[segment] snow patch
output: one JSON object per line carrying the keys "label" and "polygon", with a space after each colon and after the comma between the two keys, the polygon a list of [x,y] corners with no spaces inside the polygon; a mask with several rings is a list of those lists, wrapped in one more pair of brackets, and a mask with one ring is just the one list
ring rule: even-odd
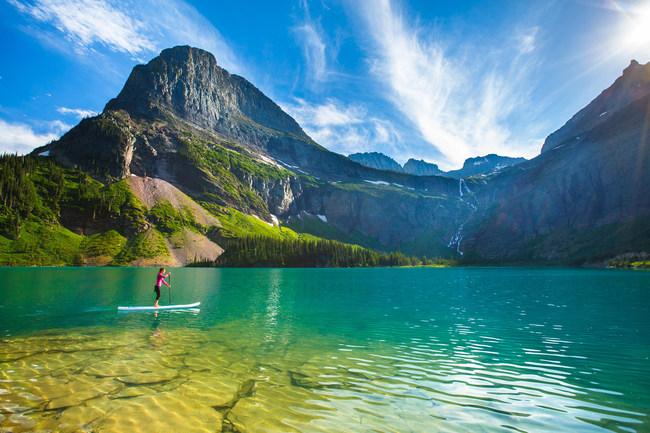
{"label": "snow patch", "polygon": [[271,223],[261,218],[257,215],[256,214],[250,214],[255,218],[256,218],[262,222],[272,227],[274,226],[273,223]]}
{"label": "snow patch", "polygon": [[601,117],[605,116],[608,112],[609,111],[605,111],[601,113],[600,113],[599,117]]}
{"label": "snow patch", "polygon": [[325,215],[319,214],[317,216],[322,222],[327,223],[328,221],[327,217]]}
{"label": "snow patch", "polygon": [[272,221],[272,225],[274,226],[278,226],[280,225],[279,220],[277,216],[273,214],[270,214],[271,219]]}
{"label": "snow patch", "polygon": [[272,166],[280,168],[284,168],[278,162],[262,154],[256,154],[257,158],[259,161]]}
{"label": "snow patch", "polygon": [[50,151],[48,150],[41,152],[37,155],[41,156],[45,156],[44,157],[50,156]]}
{"label": "snow patch", "polygon": [[297,169],[298,167],[299,166],[292,165],[278,159],[277,162],[285,166],[293,169]]}
{"label": "snow patch", "polygon": [[384,181],[380,181],[364,180],[364,182],[370,183],[376,185],[389,185],[389,183]]}

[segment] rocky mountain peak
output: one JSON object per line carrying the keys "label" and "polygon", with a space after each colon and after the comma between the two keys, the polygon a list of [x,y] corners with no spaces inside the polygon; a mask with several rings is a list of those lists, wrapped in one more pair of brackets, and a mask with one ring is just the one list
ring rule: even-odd
{"label": "rocky mountain peak", "polygon": [[364,166],[381,170],[385,170],[399,172],[403,172],[402,166],[393,159],[386,155],[380,152],[365,152],[363,153],[355,153],[348,155],[348,158]]}
{"label": "rocky mountain peak", "polygon": [[623,70],[623,74],[608,88],[575,115],[563,126],[548,136],[542,148],[542,152],[546,152],[571,141],[579,141],[584,134],[598,125],[608,120],[616,112],[624,108],[635,101],[650,94],[650,62],[642,64],[634,60]]}
{"label": "rocky mountain peak", "polygon": [[421,159],[418,160],[411,158],[403,165],[403,170],[407,173],[420,176],[424,176],[439,175],[445,172],[441,171],[437,164],[431,163]]}
{"label": "rocky mountain peak", "polygon": [[202,49],[186,46],[177,46],[162,51],[159,55],[146,64],[136,66],[132,71],[122,91],[106,105],[106,110],[126,110],[131,116],[150,118],[169,113],[201,127],[207,128],[230,136],[233,131],[240,131],[245,128],[246,121],[252,121],[264,127],[295,135],[301,138],[307,137],[298,124],[276,104],[248,81],[221,68],[212,54]]}

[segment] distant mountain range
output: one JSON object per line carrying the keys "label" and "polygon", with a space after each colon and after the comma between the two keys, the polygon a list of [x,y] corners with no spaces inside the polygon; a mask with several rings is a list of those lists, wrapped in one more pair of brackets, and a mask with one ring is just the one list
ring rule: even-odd
{"label": "distant mountain range", "polygon": [[[213,260],[229,248],[229,239],[262,236],[288,242],[292,239],[331,239],[383,251],[399,251],[412,255],[453,258],[468,263],[520,263],[575,264],[599,262],[624,253],[650,251],[650,136],[647,132],[650,116],[650,66],[633,62],[613,85],[546,140],[542,154],[528,161],[491,155],[468,159],[462,169],[442,174],[434,164],[410,160],[403,167],[381,154],[343,156],[329,151],[310,138],[293,118],[244,78],[224,71],[211,53],[184,46],[167,49],[145,65],[136,65],[119,95],[108,103],[100,115],[83,120],[58,140],[33,152],[48,164],[28,169],[39,175],[37,205],[22,207],[20,221],[13,210],[0,210],[0,262],[68,263],[72,259],[46,260],[63,252],[48,250],[37,242],[54,229],[60,239],[77,239],[73,257],[80,263],[181,264],[199,260]],[[26,238],[40,245],[38,257],[25,252]],[[112,239],[100,253],[98,239]],[[29,202],[30,186],[18,195]]]}
{"label": "distant mountain range", "polygon": [[448,171],[440,170],[436,164],[421,160],[410,159],[402,166],[397,162],[388,156],[379,152],[369,152],[365,153],[355,153],[348,155],[349,158],[367,167],[384,170],[410,174],[418,176],[430,176],[434,175],[454,178],[458,179],[473,176],[485,176],[494,174],[504,169],[525,161],[525,158],[517,157],[517,158],[501,156],[495,154],[491,154],[467,159],[461,169]]}

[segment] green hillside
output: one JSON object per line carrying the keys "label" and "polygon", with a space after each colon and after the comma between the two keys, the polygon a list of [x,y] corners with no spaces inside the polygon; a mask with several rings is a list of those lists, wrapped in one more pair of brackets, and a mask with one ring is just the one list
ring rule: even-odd
{"label": "green hillside", "polygon": [[218,261],[199,261],[199,264],[222,266],[359,266],[416,265],[432,263],[398,254],[379,253],[366,248],[295,231],[291,228],[269,223],[253,214],[246,214],[234,208],[205,201],[200,205],[218,219],[220,227],[200,225],[189,208],[173,206],[169,201],[161,200],[148,209],[131,190],[127,180],[104,184],[76,169],[63,168],[48,158],[29,156],[2,155],[0,161],[0,265],[114,265],[171,263],[173,259],[170,248],[181,247],[183,233],[189,231],[209,238],[225,248],[226,252]]}

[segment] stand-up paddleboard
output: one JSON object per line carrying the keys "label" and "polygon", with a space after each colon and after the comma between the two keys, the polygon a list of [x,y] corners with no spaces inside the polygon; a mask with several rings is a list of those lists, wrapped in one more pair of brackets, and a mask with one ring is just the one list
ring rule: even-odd
{"label": "stand-up paddleboard", "polygon": [[170,305],[161,306],[157,307],[151,306],[118,306],[118,311],[148,311],[169,310],[190,309],[199,307],[201,303],[199,302],[190,304]]}

